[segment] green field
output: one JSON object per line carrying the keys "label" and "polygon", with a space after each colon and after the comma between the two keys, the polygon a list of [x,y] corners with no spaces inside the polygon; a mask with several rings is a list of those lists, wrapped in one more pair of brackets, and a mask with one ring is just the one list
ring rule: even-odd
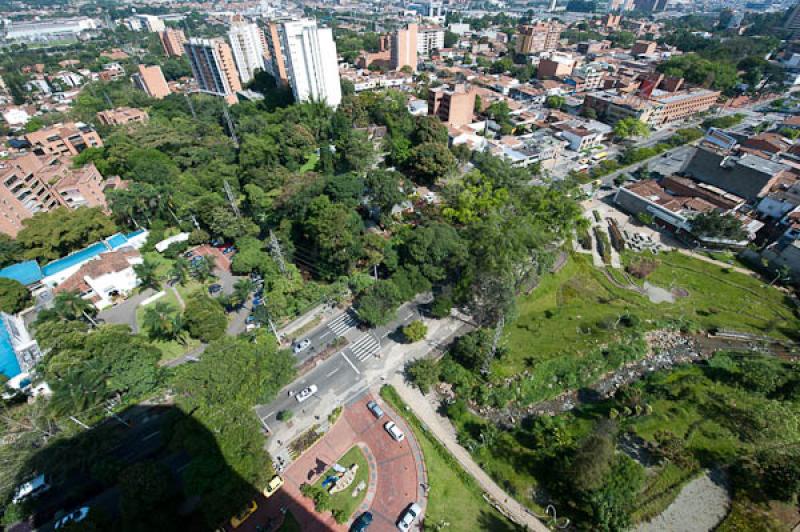
{"label": "green field", "polygon": [[381,395],[398,413],[402,412],[404,417],[411,427],[423,453],[428,475],[428,483],[430,487],[425,517],[425,529],[435,530],[438,524],[449,523],[448,530],[460,531],[475,530],[498,531],[512,531],[517,529],[485,501],[482,495],[482,491],[473,478],[466,473],[447,450],[431,435],[422,426],[415,416],[407,410],[402,400],[391,386],[384,386],[381,390]]}
{"label": "green field", "polygon": [[[364,482],[366,486],[369,481],[369,467],[366,458],[361,450],[358,446],[354,446],[350,450],[337,460],[338,464],[348,469],[354,464],[358,464],[358,470],[352,483],[344,490],[330,496],[331,510],[341,510],[346,517],[350,518],[366,496],[367,491],[366,487],[361,491],[357,497],[352,497],[352,492],[360,482]],[[316,485],[320,486],[326,477],[335,473],[331,467],[321,476]]]}
{"label": "green field", "polygon": [[[630,284],[623,272],[609,270],[608,274],[616,281],[616,285],[584,255],[573,255],[557,274],[547,276],[531,294],[517,300],[517,318],[506,327],[503,343],[505,354],[492,365],[493,380],[516,376],[527,369],[532,374],[519,385],[515,398],[522,403],[536,402],[556,395],[565,389],[588,385],[602,373],[626,361],[644,354],[637,340],[644,330],[681,325],[699,329],[721,328],[772,336],[778,339],[792,338],[800,325],[782,291],[766,285],[756,278],[676,253],[656,255],[657,267],[646,279],[652,285],[679,292],[675,302],[653,303],[645,296],[633,290],[616,286]],[[634,316],[635,326],[621,326],[620,317]],[[640,256],[624,254],[626,264],[639,260]]]}

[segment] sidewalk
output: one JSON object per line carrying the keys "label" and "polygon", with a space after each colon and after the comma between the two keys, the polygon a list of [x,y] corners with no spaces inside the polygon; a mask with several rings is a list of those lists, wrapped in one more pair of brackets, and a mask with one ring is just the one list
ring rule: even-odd
{"label": "sidewalk", "polygon": [[530,530],[545,532],[549,529],[517,501],[510,496],[491,479],[474,461],[469,453],[457,443],[457,438],[454,429],[448,420],[436,413],[427,399],[422,395],[418,389],[407,384],[402,375],[396,374],[389,381],[395,388],[401,397],[417,416],[456,459],[459,463],[478,483],[481,487],[496,503],[510,519]]}

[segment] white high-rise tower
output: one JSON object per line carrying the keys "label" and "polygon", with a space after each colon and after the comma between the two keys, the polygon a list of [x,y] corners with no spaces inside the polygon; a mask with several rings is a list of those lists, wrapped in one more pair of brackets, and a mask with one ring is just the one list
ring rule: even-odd
{"label": "white high-rise tower", "polygon": [[283,22],[280,27],[280,36],[283,46],[284,60],[288,78],[296,101],[322,101],[333,107],[337,107],[342,100],[336,47],[331,28],[318,28],[316,21],[307,19]]}
{"label": "white high-rise tower", "polygon": [[252,80],[257,69],[264,70],[265,66],[264,61],[265,52],[264,47],[264,39],[261,29],[254,23],[249,23],[242,21],[232,22],[228,35],[232,52],[240,78],[242,83],[245,84]]}

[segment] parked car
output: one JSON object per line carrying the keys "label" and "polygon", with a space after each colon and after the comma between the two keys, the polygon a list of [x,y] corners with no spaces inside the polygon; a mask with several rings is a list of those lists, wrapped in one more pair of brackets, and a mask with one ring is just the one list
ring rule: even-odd
{"label": "parked car", "polygon": [[401,443],[404,439],[404,434],[396,424],[392,421],[388,421],[384,426],[385,429],[394,440]]}
{"label": "parked car", "polygon": [[73,511],[61,517],[54,525],[54,529],[59,529],[65,526],[70,523],[77,523],[83,521],[87,516],[89,512],[89,507],[85,506]]}
{"label": "parked car", "polygon": [[369,512],[364,512],[352,523],[350,528],[350,532],[365,532],[373,520],[373,515]]}
{"label": "parked car", "polygon": [[374,401],[370,401],[367,403],[367,407],[377,419],[383,418],[384,413],[378,404]]}
{"label": "parked car", "polygon": [[402,514],[396,524],[398,529],[402,531],[406,531],[410,530],[411,525],[415,522],[421,513],[422,509],[416,502],[410,504]]}
{"label": "parked car", "polygon": [[318,387],[316,385],[312,385],[306,388],[305,388],[295,395],[297,402],[301,403],[309,398],[318,391]]}
{"label": "parked car", "polygon": [[263,492],[264,497],[267,498],[276,493],[279,488],[284,484],[284,480],[279,475],[275,475],[268,483]]}
{"label": "parked car", "polygon": [[258,506],[255,500],[253,500],[240,512],[236,515],[231,518],[230,521],[232,528],[237,528],[253,514],[257,510]]}
{"label": "parked car", "polygon": [[308,338],[297,341],[293,347],[294,354],[298,354],[305,350],[309,348],[311,344],[311,342]]}
{"label": "parked car", "polygon": [[208,289],[209,293],[213,295],[214,294],[221,292],[223,287],[219,284],[211,284]]}
{"label": "parked car", "polygon": [[29,497],[34,497],[45,491],[47,491],[50,487],[44,474],[40,474],[17,487],[17,489],[12,499],[13,504],[18,504]]}

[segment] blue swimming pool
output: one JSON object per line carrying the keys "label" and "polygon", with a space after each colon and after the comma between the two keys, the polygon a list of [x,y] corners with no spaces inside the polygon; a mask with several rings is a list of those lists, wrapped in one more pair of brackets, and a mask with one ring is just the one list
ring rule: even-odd
{"label": "blue swimming pool", "polygon": [[0,321],[0,374],[4,375],[10,379],[20,374],[21,370],[14,351],[8,331],[2,321]]}
{"label": "blue swimming pool", "polygon": [[124,235],[120,233],[118,233],[106,239],[106,243],[110,246],[112,250],[122,246],[128,242],[128,238]]}
{"label": "blue swimming pool", "polygon": [[48,277],[92,258],[108,250],[108,248],[104,242],[98,242],[86,248],[65,257],[49,263],[42,268],[42,272],[45,277]]}

